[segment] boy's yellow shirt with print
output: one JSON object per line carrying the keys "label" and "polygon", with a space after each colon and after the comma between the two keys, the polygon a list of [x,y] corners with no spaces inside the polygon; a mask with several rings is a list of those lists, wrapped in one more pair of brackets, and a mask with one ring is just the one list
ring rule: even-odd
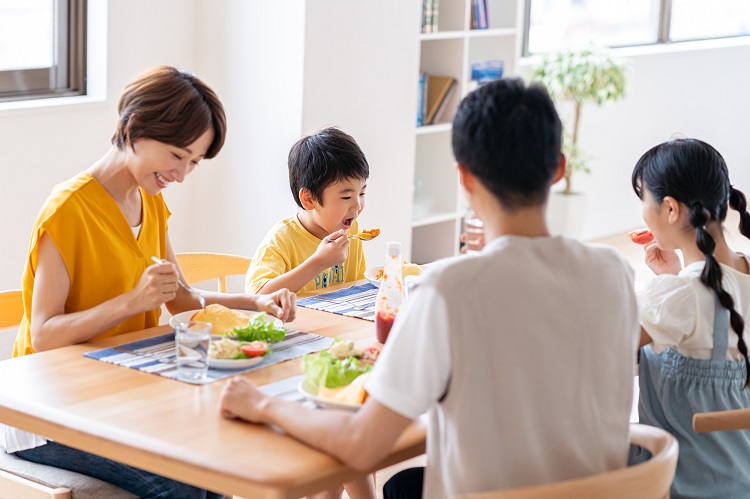
{"label": "boy's yellow shirt with print", "polygon": [[[322,240],[306,230],[296,215],[276,223],[269,232],[254,255],[246,276],[245,291],[249,293],[256,293],[270,280],[294,269],[315,253]],[[313,291],[337,284],[364,279],[366,264],[361,240],[351,239],[347,259],[340,265],[326,269],[299,290],[291,290],[300,293]],[[352,235],[359,232],[356,219],[347,234]]]}

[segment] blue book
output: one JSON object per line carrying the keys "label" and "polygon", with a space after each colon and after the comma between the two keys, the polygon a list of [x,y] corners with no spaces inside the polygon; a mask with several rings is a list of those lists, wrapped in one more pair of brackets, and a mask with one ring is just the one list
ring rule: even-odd
{"label": "blue book", "polygon": [[427,80],[425,71],[419,74],[418,85],[417,112],[417,127],[424,125],[426,101],[426,80]]}
{"label": "blue book", "polygon": [[479,29],[488,29],[487,4],[487,0],[476,0],[478,8],[478,12],[477,27]]}

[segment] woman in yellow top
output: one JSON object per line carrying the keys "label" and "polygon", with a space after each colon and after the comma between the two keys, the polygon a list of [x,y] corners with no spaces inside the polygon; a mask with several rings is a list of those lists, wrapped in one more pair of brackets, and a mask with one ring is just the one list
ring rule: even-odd
{"label": "woman in yellow top", "polygon": [[[177,285],[183,277],[168,238],[168,210],[160,192],[174,182],[182,182],[202,159],[215,157],[223,145],[226,128],[224,109],[214,92],[193,74],[168,67],[157,67],[139,76],[127,86],[118,103],[119,118],[112,145],[105,155],[87,170],[55,188],[41,210],[34,227],[23,277],[24,317],[14,347],[14,357],[121,334],[158,325],[162,303],[172,314],[200,307],[195,297]],[[0,449],[25,459],[75,471],[107,481],[142,497],[215,497],[212,493],[73,449],[13,428],[0,426]],[[295,295],[284,289],[270,295],[203,293],[207,303],[218,303],[234,308],[265,311],[289,322],[295,315]],[[153,264],[153,255],[168,262]]]}

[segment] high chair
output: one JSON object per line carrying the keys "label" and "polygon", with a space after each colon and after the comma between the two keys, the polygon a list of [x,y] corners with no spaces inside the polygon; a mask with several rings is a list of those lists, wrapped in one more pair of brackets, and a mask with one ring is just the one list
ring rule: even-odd
{"label": "high chair", "polygon": [[[113,485],[85,475],[53,467],[30,462],[10,454],[0,451],[0,498],[17,499],[71,499],[74,492],[76,499],[96,499],[104,497],[115,499],[131,499],[135,496]],[[19,289],[9,291],[0,291],[0,335],[15,337],[23,315],[22,293]]]}
{"label": "high chair", "polygon": [[644,462],[624,468],[582,478],[534,486],[504,490],[459,495],[454,499],[552,499],[565,498],[588,499],[668,499],[671,485],[675,472],[678,454],[678,443],[672,435],[662,429],[640,424],[630,424],[630,443],[647,449],[653,456]]}
{"label": "high chair", "polygon": [[218,291],[225,293],[227,289],[226,277],[232,275],[245,275],[250,265],[251,259],[243,256],[217,253],[187,252],[189,253],[176,253],[177,261],[189,285],[213,279],[218,279]]}
{"label": "high chair", "polygon": [[750,409],[739,409],[735,410],[728,410],[712,412],[697,413],[693,415],[693,428],[697,433],[719,431],[724,431],[743,430],[750,429]]}

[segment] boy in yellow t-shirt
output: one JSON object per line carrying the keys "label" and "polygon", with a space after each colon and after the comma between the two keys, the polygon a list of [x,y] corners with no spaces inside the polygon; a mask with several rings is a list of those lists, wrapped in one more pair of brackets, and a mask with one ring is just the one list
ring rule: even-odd
{"label": "boy in yellow t-shirt", "polygon": [[245,288],[247,292],[266,294],[284,288],[297,292],[305,292],[328,287],[329,285],[364,279],[365,261],[361,240],[347,238],[359,231],[357,219],[364,208],[366,184],[369,174],[369,165],[362,150],[351,136],[336,128],[327,128],[299,140],[291,148],[288,159],[290,187],[297,205],[303,209],[295,215],[280,221],[272,227],[255,253],[247,273]]}

